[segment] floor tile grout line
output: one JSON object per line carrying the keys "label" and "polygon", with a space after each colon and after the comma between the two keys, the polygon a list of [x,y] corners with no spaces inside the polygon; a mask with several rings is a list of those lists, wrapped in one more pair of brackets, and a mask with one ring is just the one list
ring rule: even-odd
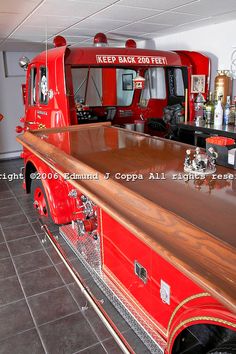
{"label": "floor tile grout line", "polygon": [[[9,257],[0,258],[0,262],[6,260],[6,259],[10,259],[10,255]],[[3,242],[2,244],[4,244]],[[1,247],[1,243],[0,245]]]}
{"label": "floor tile grout line", "polygon": [[[20,203],[15,194],[13,192],[13,197],[17,202],[19,206],[22,211],[28,222],[29,223],[19,224],[18,226],[24,225],[28,225],[29,224],[33,230],[34,231],[34,235],[33,234],[26,237],[34,236],[39,237],[38,236],[37,232],[33,224],[34,222],[38,222],[40,220],[38,219],[34,220],[36,221],[31,221],[28,217],[28,216],[25,212],[24,208],[23,207]],[[11,241],[19,240],[20,238],[12,240]],[[8,187],[9,189],[9,186]],[[41,242],[40,243],[41,245]]]}
{"label": "floor tile grout line", "polygon": [[[8,229],[13,228],[16,226],[14,225],[15,226],[11,226],[1,227],[4,229]],[[18,224],[17,226],[23,226],[28,225],[29,221],[27,222],[26,222],[22,224]],[[22,214],[26,216],[24,213]],[[20,215],[22,215],[21,213]],[[27,219],[28,221],[28,218]]]}
{"label": "floor tile grout line", "polygon": [[24,297],[21,298],[17,300],[13,301],[0,305],[0,309],[1,309],[6,306],[14,304],[23,300],[24,300]]}
{"label": "floor tile grout line", "polygon": [[[15,239],[7,239],[8,244],[9,243],[20,240],[30,237],[36,236],[38,235],[33,234],[28,236],[23,237],[19,237]],[[29,225],[27,224],[29,223],[25,224],[23,225]],[[5,227],[4,230],[6,230]]]}
{"label": "floor tile grout line", "polygon": [[[47,353],[46,346],[44,342],[40,332],[39,330],[36,322],[32,311],[27,298],[26,295],[25,291],[23,286],[15,264],[9,247],[7,243],[8,250],[10,254],[13,265],[15,269],[16,274],[18,278],[19,283],[20,285],[29,311],[34,325],[36,329],[38,335],[41,341],[42,346],[45,352],[46,353]],[[5,234],[1,225],[0,224],[0,228],[3,233],[3,237],[5,238],[5,242],[6,240]]]}
{"label": "floor tile grout line", "polygon": [[[90,346],[80,350],[72,353],[73,354],[77,354],[81,353],[85,350],[95,347],[98,343],[96,343]],[[110,338],[106,338],[99,343],[100,344],[102,345],[103,343],[107,342],[112,339],[112,340],[116,341],[112,338],[114,337],[108,337]],[[105,347],[106,353],[108,353],[107,349]],[[124,333],[128,331],[130,330],[128,330],[124,332],[122,333]],[[122,353],[122,350],[121,351]]]}
{"label": "floor tile grout line", "polygon": [[[66,287],[64,286],[66,285],[64,285],[51,289],[47,290],[31,295],[27,296],[28,299],[30,299],[39,295],[42,295],[48,292],[53,292],[51,291],[58,290]],[[69,285],[73,284],[74,283],[69,283]]]}
{"label": "floor tile grout line", "polygon": [[[7,280],[11,278],[18,277],[15,275],[13,275],[8,277],[2,278],[0,278],[0,282],[4,280]],[[10,259],[11,259],[11,258],[10,257]]]}
{"label": "floor tile grout line", "polygon": [[[8,197],[10,198],[6,198],[0,199],[1,200],[15,200],[15,198],[13,197]],[[1,196],[1,191],[0,193],[0,198]],[[0,207],[0,208],[4,208],[2,207]],[[4,192],[5,192],[5,191],[4,190]],[[7,192],[8,192],[8,191],[7,190]]]}
{"label": "floor tile grout line", "polygon": [[[71,291],[69,287],[66,283],[64,279],[61,275],[57,268],[55,266],[57,273],[58,271],[58,274],[61,278],[67,289],[77,305],[81,312],[81,313],[86,321],[89,325],[97,339],[98,339],[99,343],[101,343],[101,340],[99,336],[96,332],[94,328],[87,317],[85,315],[83,310],[81,310],[81,307],[77,301],[75,297]],[[49,258],[51,259],[50,255],[48,253]],[[106,349],[104,347],[105,352],[107,353]],[[85,298],[86,303],[87,305],[87,301]],[[82,290],[81,293],[82,295]]]}
{"label": "floor tile grout line", "polygon": [[[89,325],[99,342],[102,346],[106,353],[107,353],[107,352],[106,348],[102,345],[100,336],[98,334],[93,326],[91,322],[87,317],[85,313],[86,309],[87,310],[86,308],[83,312],[83,309],[81,312],[83,316]],[[76,299],[71,291],[69,287],[67,287],[69,292],[70,292],[70,293],[73,298],[75,302],[76,300],[77,305],[80,307]],[[82,294],[82,291],[81,292]]]}
{"label": "floor tile grout line", "polygon": [[14,193],[13,193],[11,188],[10,188],[8,183],[6,182],[7,187],[10,193],[14,196]]}
{"label": "floor tile grout line", "polygon": [[[32,327],[26,330],[20,331],[12,335],[4,337],[0,339],[0,345],[1,343],[2,342],[18,335],[20,335],[29,331],[36,330],[36,328],[34,327]],[[50,353],[45,353],[48,354]]]}
{"label": "floor tile grout line", "polygon": [[51,264],[51,265],[43,267],[37,268],[27,272],[19,273],[18,272],[19,276],[20,278],[22,275],[26,275],[36,272],[40,270],[44,270],[51,267],[54,267],[54,264]]}
{"label": "floor tile grout line", "polygon": [[11,216],[16,217],[23,214],[20,212],[18,211],[20,210],[14,211],[13,212],[11,206],[7,207],[0,208],[0,214],[2,210],[6,208],[6,209],[9,208],[12,210],[7,210],[8,215],[0,215],[0,218],[1,222],[4,222],[6,218],[13,217]]}
{"label": "floor tile grout line", "polygon": [[33,234],[32,235],[21,237],[20,238],[7,240],[8,243],[13,243],[11,242],[19,241],[23,239],[26,239],[32,237],[37,237],[37,235]]}
{"label": "floor tile grout line", "polygon": [[2,202],[9,199],[14,199],[12,197],[8,198],[9,197],[5,198],[2,198],[0,193],[0,202]]}
{"label": "floor tile grout line", "polygon": [[41,324],[38,324],[38,326],[39,328],[44,326],[50,324],[54,323],[58,321],[66,318],[79,313],[82,311],[78,309],[78,310],[67,314],[63,316],[58,317],[54,319]]}
{"label": "floor tile grout line", "polygon": [[78,351],[71,353],[74,354],[78,354],[84,352],[86,350],[90,349],[91,347],[91,349],[98,345],[99,343],[101,346],[101,342],[97,343],[96,343],[92,345]]}
{"label": "floor tile grout line", "polygon": [[33,251],[23,253],[21,254],[16,255],[12,255],[13,258],[15,258],[31,254],[32,253],[41,252],[39,251],[44,251],[44,250],[41,246],[41,249],[31,250]]}
{"label": "floor tile grout line", "polygon": [[16,226],[26,225],[30,224],[30,225],[34,232],[37,237],[37,233],[34,228],[31,222],[25,212],[23,207],[21,205],[17,199],[15,195],[14,194],[15,199],[17,202],[19,206],[22,211],[24,216],[25,216],[28,222],[29,223],[20,224]]}
{"label": "floor tile grout line", "polygon": [[18,212],[14,214],[14,212],[9,215],[5,216],[0,216],[0,218],[1,224],[3,220],[4,222],[4,219],[8,218],[12,216],[16,217],[16,216],[20,215],[24,215],[22,212],[18,213]]}
{"label": "floor tile grout line", "polygon": [[[10,203],[10,205],[1,205],[0,207],[0,211],[6,208],[10,208],[14,206],[19,206],[15,204],[15,198],[10,198],[8,199],[3,199],[6,201],[7,200],[11,200],[13,202],[14,200],[14,203]],[[11,205],[12,204],[14,205]]]}
{"label": "floor tile grout line", "polygon": [[[102,342],[101,341],[100,338],[96,332],[92,325],[88,319],[85,315],[83,310],[81,308],[81,306],[80,306],[72,292],[70,291],[69,284],[67,284],[62,276],[56,267],[55,265],[55,267],[57,272],[61,279],[65,285],[68,291],[73,299],[77,305],[79,310],[86,321],[89,325],[93,332],[96,338],[98,339],[98,343]],[[46,251],[50,259],[52,260],[50,256],[47,251]],[[106,353],[108,352],[105,349]],[[82,295],[82,290],[81,293]]]}
{"label": "floor tile grout line", "polygon": [[[35,237],[36,236],[37,238],[37,235],[28,235],[30,236],[21,237],[11,240],[7,240],[8,243],[12,243],[18,241],[24,240],[31,237]],[[24,252],[26,253],[22,253],[22,254],[31,253],[29,252]],[[40,242],[40,246],[43,247],[41,244]],[[19,254],[15,255],[18,256],[18,255]],[[32,250],[31,252],[33,252]],[[13,257],[15,257],[14,255]]]}

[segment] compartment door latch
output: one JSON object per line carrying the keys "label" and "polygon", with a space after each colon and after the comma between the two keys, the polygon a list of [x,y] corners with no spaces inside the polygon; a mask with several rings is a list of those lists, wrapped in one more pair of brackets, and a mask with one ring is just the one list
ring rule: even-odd
{"label": "compartment door latch", "polygon": [[140,264],[135,260],[134,265],[134,271],[137,276],[146,284],[148,279],[147,270]]}

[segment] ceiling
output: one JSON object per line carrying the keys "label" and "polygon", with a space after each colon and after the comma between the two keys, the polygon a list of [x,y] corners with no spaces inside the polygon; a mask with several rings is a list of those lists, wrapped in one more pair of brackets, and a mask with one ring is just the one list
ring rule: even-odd
{"label": "ceiling", "polygon": [[58,34],[63,35],[71,46],[92,45],[93,36],[98,32],[103,32],[107,34],[110,44],[122,45],[127,38],[131,37],[137,40],[149,39],[194,28],[236,19],[236,0],[5,0],[1,0],[0,5],[0,50],[19,51],[36,51],[45,48],[46,39],[49,46],[52,42],[52,38]]}

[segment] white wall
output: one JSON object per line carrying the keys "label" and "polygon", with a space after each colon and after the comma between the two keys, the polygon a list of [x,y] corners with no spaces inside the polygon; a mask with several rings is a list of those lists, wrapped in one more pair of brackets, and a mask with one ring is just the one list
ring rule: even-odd
{"label": "white wall", "polygon": [[[4,115],[4,119],[0,123],[0,160],[7,158],[13,158],[19,156],[22,149],[21,145],[16,142],[16,136],[15,129],[16,125],[23,125],[19,122],[19,118],[23,116],[24,110],[22,99],[21,88],[21,84],[25,82],[25,74],[22,68],[21,73],[23,76],[20,77],[14,76],[5,77],[5,72],[3,56],[3,52],[0,52],[0,113]],[[11,54],[11,59],[18,63],[19,58],[23,55],[21,54],[23,53],[15,52]],[[31,59],[36,53],[31,53]]]}
{"label": "white wall", "polygon": [[[210,57],[212,65],[211,90],[212,90],[217,70],[230,70],[231,66],[231,57],[234,50],[235,52],[234,57],[236,61],[236,37],[235,32],[236,24],[236,20],[202,27],[186,31],[159,37],[153,40],[142,42],[140,46],[151,49],[170,50],[180,49],[187,50],[193,50],[198,51]],[[234,95],[236,95],[236,81],[235,79],[233,84],[234,88]]]}
{"label": "white wall", "polygon": [[[21,146],[15,141],[16,135],[15,130],[15,126],[20,124],[19,119],[23,114],[23,106],[21,94],[21,84],[25,81],[24,77],[5,77],[5,72],[3,58],[3,54],[4,53],[0,52],[0,113],[4,115],[4,119],[0,123],[0,159],[14,157],[19,156],[21,150]],[[20,59],[17,56],[16,60]]]}

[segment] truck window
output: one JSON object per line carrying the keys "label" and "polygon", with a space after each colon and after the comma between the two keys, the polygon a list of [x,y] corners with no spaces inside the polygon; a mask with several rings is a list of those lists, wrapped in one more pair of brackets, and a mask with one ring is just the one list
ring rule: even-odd
{"label": "truck window", "polygon": [[184,83],[183,79],[182,70],[179,68],[175,68],[174,70],[175,86],[175,95],[178,96],[184,96]]}
{"label": "truck window", "polygon": [[159,67],[157,68],[153,67],[155,68],[149,68],[145,73],[145,87],[142,91],[140,99],[140,102],[144,102],[150,99],[150,98],[157,99],[165,99],[166,97],[166,87],[165,76],[165,72],[164,68]]}
{"label": "truck window", "polygon": [[34,106],[36,103],[36,85],[37,69],[36,67],[32,67],[30,71],[29,87],[28,94],[28,104],[32,106]]}
{"label": "truck window", "polygon": [[40,73],[39,90],[39,102],[42,104],[47,104],[48,102],[48,84],[47,71],[46,67],[40,67]]}
{"label": "truck window", "polygon": [[97,106],[101,106],[105,105],[103,97],[105,92],[107,93],[108,89],[116,92],[116,105],[121,106],[127,106],[131,105],[133,98],[134,91],[133,86],[133,79],[136,75],[136,71],[128,69],[124,69],[114,68],[115,71],[114,82],[111,79],[110,82],[104,80],[105,75],[107,70],[111,70],[111,68],[95,68],[92,67],[88,68],[72,68],[72,77],[75,103],[85,104],[92,107]]}
{"label": "truck window", "polygon": [[133,84],[133,80],[136,76],[136,71],[129,69],[116,69],[116,73],[117,91],[117,105],[120,106],[130,106],[132,102],[133,98],[134,89]]}

